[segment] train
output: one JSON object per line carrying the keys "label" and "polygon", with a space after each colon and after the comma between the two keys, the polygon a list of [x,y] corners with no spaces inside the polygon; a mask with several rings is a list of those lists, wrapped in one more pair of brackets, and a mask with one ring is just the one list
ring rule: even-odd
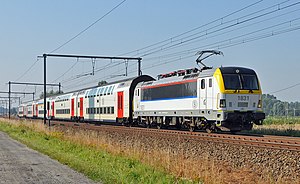
{"label": "train", "polygon": [[[158,75],[156,79],[148,75],[143,75],[102,85],[62,94],[46,98],[46,115],[49,120],[62,120],[82,122],[105,123],[113,123],[130,126],[138,126],[162,128],[175,127],[179,129],[186,129],[191,131],[198,130],[204,130],[208,132],[226,131],[235,132],[246,130],[251,130],[254,124],[261,125],[265,117],[262,107],[262,92],[259,80],[255,71],[249,68],[232,66],[234,67],[205,67],[201,69],[195,68],[174,71],[167,73]],[[41,99],[20,104],[18,108],[18,116],[21,118],[44,118],[44,101]]]}

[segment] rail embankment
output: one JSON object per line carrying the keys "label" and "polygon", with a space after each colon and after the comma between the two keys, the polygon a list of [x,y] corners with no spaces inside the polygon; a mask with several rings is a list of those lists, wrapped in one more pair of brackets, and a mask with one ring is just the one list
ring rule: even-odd
{"label": "rail embankment", "polygon": [[44,153],[49,155],[54,158],[87,175],[94,180],[101,180],[108,183],[112,182],[165,183],[265,183],[298,183],[300,176],[300,152],[243,145],[220,143],[184,138],[178,135],[169,136],[145,133],[140,132],[133,129],[129,131],[116,131],[116,128],[105,128],[91,129],[80,127],[68,127],[56,126],[48,127],[44,126],[40,123],[27,121],[22,122],[14,121],[16,122],[0,123],[0,130],[8,132],[11,136]]}

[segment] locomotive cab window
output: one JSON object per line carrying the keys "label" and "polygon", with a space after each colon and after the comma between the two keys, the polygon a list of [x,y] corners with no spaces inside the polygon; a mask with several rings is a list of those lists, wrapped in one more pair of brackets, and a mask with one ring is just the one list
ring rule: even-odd
{"label": "locomotive cab window", "polygon": [[242,89],[242,85],[241,83],[240,76],[237,74],[223,74],[225,89],[237,90]]}
{"label": "locomotive cab window", "polygon": [[258,82],[256,75],[250,74],[223,74],[225,89],[230,90],[257,90],[259,89]]}
{"label": "locomotive cab window", "polygon": [[258,81],[256,76],[254,75],[244,74],[240,75],[242,76],[243,85],[243,89],[248,90],[257,90],[259,89],[258,85]]}

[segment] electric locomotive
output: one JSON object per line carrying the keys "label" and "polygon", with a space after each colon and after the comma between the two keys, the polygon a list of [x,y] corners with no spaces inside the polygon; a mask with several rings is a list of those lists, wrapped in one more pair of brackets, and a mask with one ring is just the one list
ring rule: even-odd
{"label": "electric locomotive", "polygon": [[157,81],[144,82],[139,84],[135,90],[134,107],[134,114],[135,120],[149,126],[157,126],[157,127],[174,125],[179,128],[186,127],[192,131],[195,129],[203,129],[209,132],[221,130],[225,130],[233,132],[244,130],[251,130],[254,123],[260,125],[265,117],[265,115],[262,110],[262,101],[261,99],[262,93],[258,78],[254,70],[248,68],[236,67],[220,67],[215,69],[205,66],[201,69],[195,69],[181,70],[159,75]]}

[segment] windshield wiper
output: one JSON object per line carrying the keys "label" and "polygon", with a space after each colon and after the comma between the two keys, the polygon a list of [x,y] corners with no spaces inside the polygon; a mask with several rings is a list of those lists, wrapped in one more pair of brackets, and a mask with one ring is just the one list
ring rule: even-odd
{"label": "windshield wiper", "polygon": [[249,93],[253,93],[253,90],[251,89],[250,88]]}

